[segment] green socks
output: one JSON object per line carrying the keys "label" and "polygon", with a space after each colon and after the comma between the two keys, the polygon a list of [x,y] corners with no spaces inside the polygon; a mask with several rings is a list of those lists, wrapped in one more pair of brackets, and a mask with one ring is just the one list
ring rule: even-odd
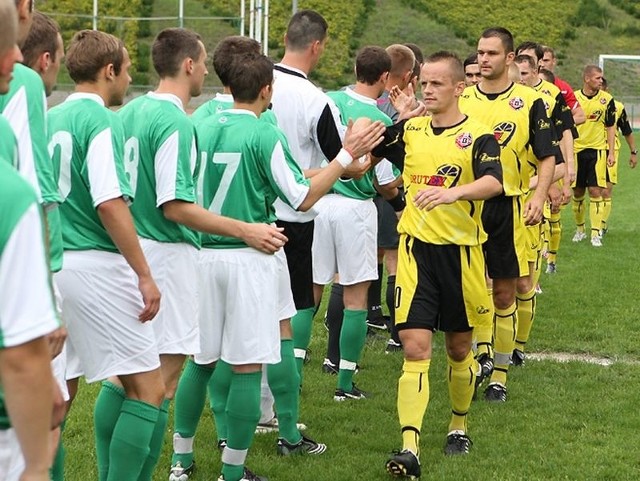
{"label": "green socks", "polygon": [[150,450],[149,455],[138,478],[138,481],[151,481],[153,473],[158,462],[161,453],[164,440],[164,436],[168,419],[168,412],[170,401],[169,399],[165,399],[160,407],[159,412],[158,420],[154,429],[150,443]]}
{"label": "green socks", "polygon": [[244,466],[247,452],[252,442],[256,427],[260,418],[260,400],[262,371],[247,373],[233,373],[229,393],[227,407],[227,418],[229,426],[234,426],[229,432],[228,443],[222,454],[222,474],[225,481],[240,481],[243,476]]}
{"label": "green socks", "polygon": [[354,310],[344,309],[343,323],[340,335],[340,351],[341,355],[338,378],[338,388],[347,391],[352,391],[352,379],[366,339],[367,327],[366,322],[367,314],[367,310]]}
{"label": "green socks", "polygon": [[208,391],[211,409],[213,414],[218,441],[227,439],[228,435],[228,428],[226,414],[226,408],[232,375],[233,373],[231,365],[219,359],[216,364],[213,374],[208,384]]}
{"label": "green socks", "polygon": [[113,433],[120,416],[125,396],[124,389],[108,381],[104,381],[95,403],[94,410],[94,420],[98,474],[100,481],[106,481],[110,466],[110,449]]}
{"label": "green socks", "polygon": [[150,444],[159,416],[159,408],[148,403],[127,398],[123,401],[120,415],[114,429],[109,453],[110,460],[107,481],[137,481],[143,466],[150,452]]}
{"label": "green socks", "polygon": [[267,366],[268,383],[274,397],[279,427],[279,435],[291,444],[297,444],[302,438],[297,426],[299,406],[299,384],[300,379],[296,367],[294,356],[293,340],[284,338],[281,342],[281,361],[277,364],[271,364]]}
{"label": "green socks", "polygon": [[291,320],[291,324],[293,333],[293,341],[295,358],[298,374],[302,380],[302,368],[311,337],[313,319],[315,312],[315,308],[311,307],[306,309],[299,310]]}

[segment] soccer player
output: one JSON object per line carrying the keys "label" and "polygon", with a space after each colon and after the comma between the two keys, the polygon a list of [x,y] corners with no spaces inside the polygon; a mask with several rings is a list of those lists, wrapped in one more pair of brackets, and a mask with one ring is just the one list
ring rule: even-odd
{"label": "soccer player", "polygon": [[111,35],[97,31],[85,30],[75,33],[67,52],[66,65],[76,89],[61,105],[49,110],[49,131],[55,171],[59,172],[59,189],[64,200],[60,207],[64,248],[64,268],[56,275],[71,344],[80,364],[67,376],[73,378],[83,374],[88,382],[110,379],[104,383],[96,401],[94,418],[99,480],[137,480],[147,462],[152,462],[159,456],[151,442],[157,427],[164,428],[159,412],[165,395],[158,353],[152,323],[160,304],[160,294],[140,246],[128,205],[133,196],[126,173],[132,178],[131,162],[124,162],[124,132],[119,117],[106,107],[121,104],[131,80],[128,73],[131,62],[122,42]]}
{"label": "soccer player", "polygon": [[[567,82],[555,75],[554,80],[555,85],[560,89],[563,96],[572,113],[576,125],[580,125],[586,121],[586,117],[585,112],[578,101],[572,88]],[[555,74],[555,68],[557,65],[557,60],[553,48],[543,45],[541,47],[542,56],[538,57],[539,65]]]}
{"label": "soccer player", "polygon": [[616,110],[613,96],[601,89],[603,76],[601,69],[594,65],[586,65],[583,71],[583,88],[575,95],[586,113],[587,121],[577,127],[579,136],[574,145],[577,162],[577,172],[576,179],[573,189],[573,211],[577,229],[572,242],[580,242],[587,237],[585,230],[586,215],[585,204],[585,191],[588,190],[590,199],[589,208],[589,214],[591,225],[591,246],[596,247],[602,247],[601,229],[604,211],[603,198],[603,191],[607,186],[607,166],[612,167],[615,163]]}
{"label": "soccer player", "polygon": [[[382,161],[360,179],[341,180],[334,185],[331,192],[318,203],[316,208],[319,212],[315,227],[313,245],[313,270],[316,305],[320,303],[324,286],[332,281],[337,272],[343,292],[343,312],[326,320],[341,319],[341,323],[327,322],[330,339],[339,339],[339,360],[332,360],[338,371],[338,379],[334,399],[338,401],[350,399],[364,399],[367,395],[353,384],[353,376],[363,348],[367,331],[367,299],[371,282],[383,274],[377,269],[377,217],[372,199],[377,195],[376,184],[382,189],[396,180],[391,164],[387,161]],[[392,120],[377,108],[376,100],[384,90],[391,65],[391,58],[385,50],[379,47],[364,47],[357,55],[355,65],[356,83],[353,88],[328,93],[338,107],[343,124],[346,126],[349,120],[361,117],[382,121],[385,125],[392,125]],[[403,197],[396,187],[389,197]],[[401,201],[400,210],[405,206]]]}
{"label": "soccer player", "polygon": [[[342,129],[337,108],[327,96],[308,80],[307,76],[317,64],[324,50],[327,39],[328,24],[320,14],[312,10],[300,10],[290,18],[285,35],[285,52],[281,62],[275,65],[272,106],[278,125],[284,133],[296,163],[311,176],[309,169],[318,169],[322,161],[334,159],[342,147]],[[279,227],[284,227],[284,233],[288,239],[285,250],[295,305],[298,313],[291,319],[294,350],[298,372],[302,377],[302,367],[310,340],[315,310],[311,248],[313,237],[315,211],[297,212],[279,198],[275,204]],[[371,166],[368,161],[362,164],[357,162],[350,165],[347,174],[356,177],[361,176]]]}
{"label": "soccer player", "polygon": [[[2,387],[0,394],[0,470],[7,481],[29,480],[48,481],[51,449],[50,428],[59,424],[60,419],[54,419],[54,383],[50,367],[51,351],[45,336],[58,328],[60,324],[54,306],[50,285],[44,234],[44,223],[38,199],[33,189],[15,170],[17,151],[16,139],[7,121],[0,115],[0,293],[0,380]],[[0,94],[8,93],[15,62],[23,59],[17,46],[18,28],[15,3],[8,0],[0,0],[0,15],[3,19],[3,28],[0,32]]]}
{"label": "soccer player", "polygon": [[447,455],[467,454],[471,443],[467,430],[467,414],[473,396],[476,366],[471,350],[473,328],[481,323],[490,324],[492,320],[485,288],[485,267],[482,244],[487,238],[481,223],[482,201],[502,192],[502,173],[500,165],[500,148],[490,128],[463,114],[458,107],[458,100],[465,87],[463,65],[457,56],[448,52],[437,52],[427,58],[421,72],[423,99],[430,116],[411,119],[388,128],[384,143],[372,152],[377,156],[385,156],[395,162],[404,161],[403,177],[407,195],[407,206],[397,227],[401,235],[396,292],[396,320],[404,350],[403,371],[398,384],[398,415],[402,431],[403,449],[388,460],[386,466],[390,474],[414,479],[420,477],[419,448],[422,422],[429,398],[428,376],[434,330],[444,330],[448,364],[447,373],[452,413],[444,450]]}
{"label": "soccer player", "polygon": [[[624,104],[614,99],[616,113],[615,164],[612,166],[607,165],[607,186],[603,191],[603,204],[604,208],[601,231],[603,236],[608,232],[608,219],[610,215],[612,207],[612,196],[613,186],[617,183],[620,145],[620,132],[621,132],[630,149],[630,153],[629,164],[632,169],[636,167],[638,152],[636,148],[633,130],[628,119]],[[607,92],[609,91],[606,79],[603,76],[602,83],[602,89]]]}
{"label": "soccer player", "polygon": [[[514,58],[513,37],[507,29],[498,27],[485,30],[478,43],[478,60],[483,79],[477,86],[467,87],[460,99],[461,111],[492,128],[501,148],[501,160],[504,178],[504,194],[493,198],[484,204],[482,218],[484,227],[490,236],[484,246],[487,259],[488,275],[493,280],[494,324],[494,366],[489,385],[485,392],[485,398],[490,401],[505,402],[507,397],[506,382],[517,328],[516,287],[518,277],[527,277],[528,269],[525,254],[525,225],[534,225],[540,222],[549,186],[554,178],[556,146],[554,146],[555,137],[542,97],[534,90],[509,81],[508,72]],[[491,329],[477,329],[478,345],[478,360],[481,365],[491,365]],[[532,173],[526,162],[530,147],[538,164],[538,183],[534,195],[525,202]],[[481,383],[489,369],[482,369],[477,383]]]}
{"label": "soccer player", "polygon": [[481,81],[482,77],[480,73],[480,68],[478,64],[478,60],[477,53],[473,53],[466,58],[463,63],[464,67],[465,75],[465,85],[470,86],[477,85]]}
{"label": "soccer player", "polygon": [[[125,130],[125,160],[133,165],[129,170],[131,182],[136,198],[131,209],[143,250],[163,294],[163,305],[153,323],[167,394],[160,413],[165,424],[168,414],[168,403],[173,399],[177,383],[186,356],[195,354],[200,351],[197,311],[198,294],[192,283],[197,273],[197,261],[199,238],[197,231],[240,238],[248,245],[271,254],[283,245],[286,239],[274,228],[267,225],[249,224],[218,216],[196,205],[194,178],[197,159],[194,127],[184,110],[191,97],[200,95],[207,70],[205,63],[207,56],[203,43],[196,33],[182,29],[166,29],[159,33],[152,46],[152,61],[161,81],[157,89],[130,102],[119,111]],[[146,465],[139,479],[150,480],[155,465]],[[153,440],[162,445],[164,429],[157,429],[158,439]]]}
{"label": "soccer player", "polygon": [[33,15],[32,25],[29,34],[21,48],[24,59],[23,63],[38,73],[42,79],[45,89],[46,97],[50,96],[56,84],[59,71],[64,58],[64,46],[59,27],[55,21],[43,14],[36,11]]}
{"label": "soccer player", "polygon": [[[353,135],[347,130],[344,147],[329,165],[307,180],[293,158],[281,131],[257,118],[268,108],[272,98],[273,64],[263,55],[248,54],[238,59],[230,69],[229,85],[234,99],[234,108],[200,122],[196,127],[197,136],[201,141],[199,151],[206,164],[203,174],[203,203],[209,210],[249,222],[272,222],[276,219],[273,204],[277,197],[294,209],[306,211],[345,173],[346,167],[353,159],[366,153],[381,140],[381,123],[375,123]],[[227,394],[227,417],[230,428],[222,456],[222,480],[229,481],[248,479],[244,473],[244,464],[260,415],[260,385],[262,364],[277,364],[280,360],[280,333],[276,323],[293,312],[292,292],[286,288],[286,270],[276,256],[269,256],[247,247],[242,241],[230,237],[204,235],[199,270],[202,290],[210,295],[200,297],[202,352],[196,356],[196,362],[209,365],[220,358],[234,367]]]}

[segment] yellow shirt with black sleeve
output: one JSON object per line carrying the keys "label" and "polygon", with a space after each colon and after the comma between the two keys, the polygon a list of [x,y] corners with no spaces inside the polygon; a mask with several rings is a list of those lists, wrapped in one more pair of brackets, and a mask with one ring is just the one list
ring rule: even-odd
{"label": "yellow shirt with black sleeve", "polygon": [[586,121],[582,124],[577,126],[579,138],[575,140],[574,147],[574,151],[576,154],[581,151],[587,149],[604,150],[608,149],[607,140],[606,128],[615,125],[616,117],[615,119],[616,110],[613,97],[607,92],[600,90],[595,94],[591,96],[587,96],[583,90],[575,92],[576,97],[584,111],[586,116]]}
{"label": "yellow shirt with black sleeve", "polygon": [[430,117],[418,117],[387,128],[384,142],[373,151],[373,155],[385,157],[397,165],[404,162],[403,181],[406,191],[407,205],[398,226],[399,233],[409,235],[429,244],[471,246],[481,245],[488,238],[481,223],[482,201],[460,200],[448,205],[440,205],[433,210],[419,209],[411,201],[417,193],[428,186],[449,188],[470,183],[485,175],[491,175],[502,182],[502,169],[500,163],[500,149],[490,129],[478,122],[467,117],[455,126],[439,128],[432,126]]}
{"label": "yellow shirt with black sleeve", "polygon": [[513,82],[505,91],[494,94],[483,93],[477,85],[465,89],[459,101],[460,110],[471,118],[484,124],[491,129],[501,148],[500,158],[503,170],[504,190],[506,196],[518,196],[526,194],[529,190],[529,180],[532,172],[528,166],[528,148],[530,147],[537,160],[556,155],[558,149],[556,135],[546,110],[543,97],[533,89]]}
{"label": "yellow shirt with black sleeve", "polygon": [[541,80],[538,84],[533,87],[536,91],[545,96],[550,97],[556,101],[552,111],[549,115],[553,119],[556,126],[557,139],[561,139],[564,131],[571,130],[575,127],[575,122],[572,114],[560,89],[555,85],[545,80]]}
{"label": "yellow shirt with black sleeve", "polygon": [[633,131],[629,122],[627,114],[623,103],[618,101],[614,100],[615,110],[616,108],[615,119],[616,131],[615,148],[616,156],[620,149],[621,145],[620,136],[620,132],[625,137],[633,133]]}

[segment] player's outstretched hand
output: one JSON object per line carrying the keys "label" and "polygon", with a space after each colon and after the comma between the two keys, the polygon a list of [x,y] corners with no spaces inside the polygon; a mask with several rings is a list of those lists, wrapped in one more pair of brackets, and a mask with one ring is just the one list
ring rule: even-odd
{"label": "player's outstretched hand", "polygon": [[343,143],[343,147],[351,154],[354,159],[359,159],[370,151],[382,142],[384,133],[386,128],[382,122],[378,121],[372,122],[368,119],[359,119],[355,122],[349,120],[345,136]]}
{"label": "player's outstretched hand", "polygon": [[288,240],[288,238],[282,233],[284,229],[279,227],[274,227],[268,224],[247,224],[245,236],[242,238],[247,245],[267,254],[273,254],[283,247]]}
{"label": "player's outstretched hand", "polygon": [[61,327],[48,334],[46,338],[48,342],[51,354],[51,359],[56,358],[61,352],[65,341],[67,337],[67,331],[65,327],[61,325]]}
{"label": "player's outstretched hand", "polygon": [[450,204],[460,199],[456,188],[452,188],[448,189],[443,187],[427,187],[427,188],[420,190],[414,197],[413,201],[415,206],[420,209],[432,210],[434,208],[439,205],[446,204]]}
{"label": "player's outstretched hand", "polygon": [[142,322],[146,322],[152,320],[156,315],[160,306],[161,294],[153,278],[150,276],[140,277],[138,283],[138,287],[143,299],[144,308],[139,315],[139,320]]}
{"label": "player's outstretched hand", "polygon": [[541,222],[543,213],[544,200],[540,201],[537,197],[534,197],[524,205],[524,215],[525,225],[535,225]]}

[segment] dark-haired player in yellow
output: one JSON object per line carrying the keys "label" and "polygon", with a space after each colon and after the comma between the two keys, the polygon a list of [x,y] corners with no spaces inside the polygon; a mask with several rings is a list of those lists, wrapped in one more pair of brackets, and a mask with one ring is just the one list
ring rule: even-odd
{"label": "dark-haired player in yellow", "polygon": [[577,127],[579,136],[574,145],[577,161],[577,172],[575,184],[573,188],[573,211],[577,229],[572,242],[580,242],[586,238],[585,225],[586,220],[585,195],[587,188],[590,196],[589,213],[591,228],[591,243],[593,247],[602,247],[602,241],[600,232],[604,210],[602,193],[606,187],[607,169],[615,164],[615,115],[616,111],[613,97],[602,89],[603,70],[594,65],[587,65],[583,71],[583,88],[576,93],[576,97],[584,110],[587,118],[586,122]]}
{"label": "dark-haired player in yellow", "polygon": [[[444,330],[448,367],[448,381],[452,412],[445,448],[445,455],[467,454],[471,443],[467,431],[466,419],[473,395],[477,365],[471,351],[473,326],[492,323],[484,281],[485,266],[482,244],[486,239],[481,220],[482,200],[502,193],[502,171],[499,161],[500,149],[490,129],[460,112],[457,101],[464,88],[464,71],[460,58],[448,52],[438,52],[427,58],[421,70],[421,81],[424,103],[431,116],[414,118],[388,128],[383,144],[372,154],[385,157],[397,164],[404,163],[403,177],[407,204],[398,226],[400,235],[399,260],[395,294],[396,322],[404,350],[404,364],[398,387],[398,414],[402,430],[403,448],[386,462],[390,474],[414,479],[420,476],[420,465],[418,459],[420,430],[429,399],[428,373],[430,365],[433,331]],[[411,104],[410,99],[403,108],[396,104],[405,113]]]}
{"label": "dark-haired player in yellow", "polygon": [[[483,209],[482,220],[490,238],[484,245],[489,277],[493,279],[493,300],[495,308],[494,329],[494,341],[495,359],[491,362],[491,329],[477,329],[478,347],[478,360],[481,365],[478,383],[494,368],[485,395],[488,401],[506,402],[506,381],[517,329],[516,286],[518,278],[527,279],[528,267],[525,252],[525,224],[534,225],[540,222],[548,189],[554,177],[556,152],[555,137],[542,97],[532,89],[510,81],[508,71],[514,59],[513,37],[508,30],[498,27],[485,30],[478,42],[478,58],[482,79],[478,85],[466,88],[460,99],[460,109],[472,118],[486,124],[493,132],[501,147],[504,193],[486,202]],[[528,148],[532,150],[538,165],[538,185],[530,200],[525,200],[532,172],[527,162]],[[528,285],[530,293],[535,287]]]}
{"label": "dark-haired player in yellow", "polygon": [[[603,200],[604,210],[602,219],[601,230],[602,235],[606,234],[608,230],[608,221],[612,207],[612,193],[613,187],[617,182],[619,153],[621,144],[620,139],[620,132],[621,132],[630,149],[630,153],[629,164],[632,169],[636,167],[638,152],[633,135],[633,131],[628,119],[624,104],[614,99],[616,111],[615,118],[616,135],[615,142],[615,163],[611,166],[607,165],[607,186],[603,191]],[[603,76],[602,90],[609,92],[606,79]]]}

